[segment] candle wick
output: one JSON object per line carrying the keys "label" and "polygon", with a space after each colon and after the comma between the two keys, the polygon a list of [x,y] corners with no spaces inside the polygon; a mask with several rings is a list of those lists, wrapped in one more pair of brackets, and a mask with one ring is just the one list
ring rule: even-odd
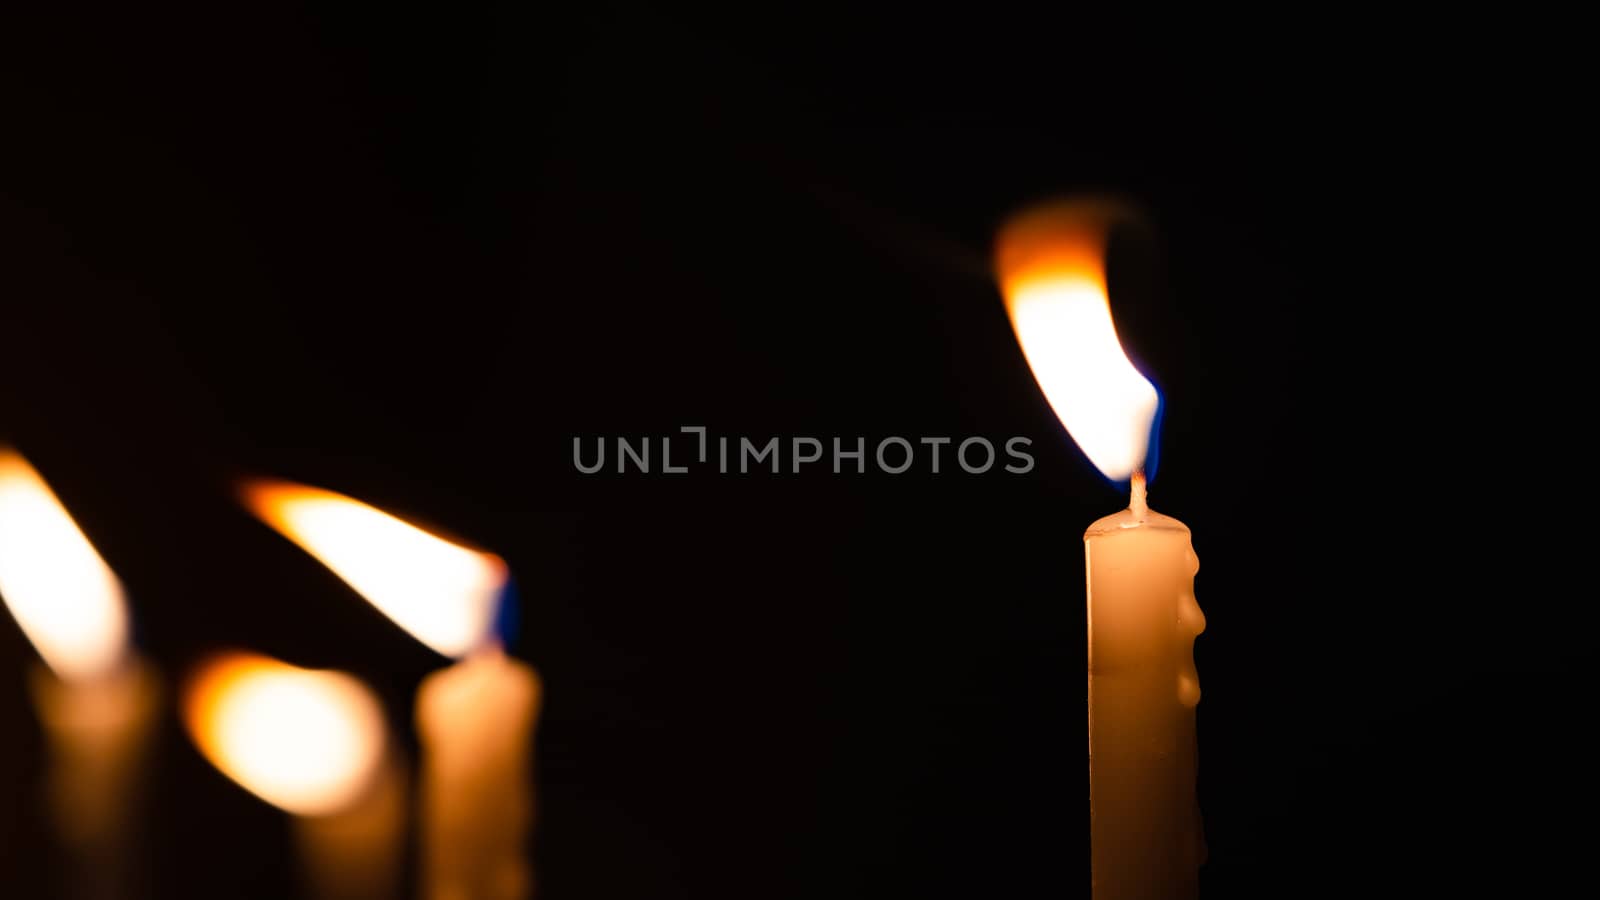
{"label": "candle wick", "polygon": [[1142,520],[1146,517],[1148,510],[1146,498],[1146,479],[1142,470],[1134,473],[1131,479],[1130,490],[1130,502],[1129,509],[1137,519]]}

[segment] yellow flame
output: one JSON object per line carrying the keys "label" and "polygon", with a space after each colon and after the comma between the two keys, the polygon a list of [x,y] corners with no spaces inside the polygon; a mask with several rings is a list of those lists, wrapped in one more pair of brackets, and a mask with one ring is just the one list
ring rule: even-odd
{"label": "yellow flame", "polygon": [[242,492],[246,504],[258,517],[315,557],[408,633],[441,654],[458,658],[481,646],[490,637],[499,596],[508,576],[505,565],[498,557],[454,544],[371,506],[334,492],[286,482],[258,481],[245,485]]}
{"label": "yellow flame", "polygon": [[1007,309],[1024,354],[1046,399],[1074,440],[1096,467],[1113,480],[1126,480],[1143,467],[1159,399],[1154,387],[1129,361],[1118,339],[1109,309],[1104,266],[1105,234],[1104,217],[1081,206],[1053,205],[1023,214],[1003,228],[997,241],[996,264]]}
{"label": "yellow flame", "polygon": [[0,595],[23,631],[50,668],[64,679],[88,680],[116,668],[126,656],[128,640],[128,616],[122,585],[42,478],[18,452],[0,446]]}
{"label": "yellow flame", "polygon": [[193,676],[185,692],[183,711],[186,727],[202,754],[220,771],[254,794],[280,808],[299,815],[324,815],[342,810],[361,797],[379,772],[385,750],[385,730],[380,705],[370,690],[354,677],[340,672],[302,669],[264,656],[232,652],[207,663]]}

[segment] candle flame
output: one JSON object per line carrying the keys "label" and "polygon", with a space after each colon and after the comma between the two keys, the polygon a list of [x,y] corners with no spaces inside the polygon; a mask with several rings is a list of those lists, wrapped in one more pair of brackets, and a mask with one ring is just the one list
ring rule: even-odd
{"label": "candle flame", "polygon": [[353,676],[335,671],[302,669],[264,656],[232,652],[203,665],[188,684],[183,705],[184,722],[197,747],[213,766],[255,795],[284,810],[301,815],[326,815],[349,807],[373,784],[385,752],[385,728],[379,703],[370,690]]}
{"label": "candle flame", "polygon": [[323,489],[279,481],[256,481],[243,486],[244,503],[254,514],[324,564],[351,587],[412,636],[444,656],[461,657],[485,644],[492,635],[500,594],[507,581],[507,568],[499,557],[457,545],[360,501]]}
{"label": "candle flame", "polygon": [[36,470],[16,451],[0,446],[0,596],[49,668],[66,680],[89,680],[116,669],[126,657],[129,625],[125,597],[119,581]]}
{"label": "candle flame", "polygon": [[1031,210],[1008,223],[998,237],[995,260],[1006,306],[1020,345],[1040,387],[1062,424],[1092,463],[1109,478],[1124,482],[1144,465],[1160,400],[1155,387],[1129,362],[1116,333],[1110,312],[1105,274],[1106,215],[1084,206],[1058,204]]}

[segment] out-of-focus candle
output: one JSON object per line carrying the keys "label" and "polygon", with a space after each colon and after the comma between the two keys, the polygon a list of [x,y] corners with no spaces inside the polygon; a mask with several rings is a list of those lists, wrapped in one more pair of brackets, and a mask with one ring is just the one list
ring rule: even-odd
{"label": "out-of-focus candle", "polygon": [[16,451],[0,446],[0,596],[46,664],[29,671],[29,688],[49,746],[46,799],[60,840],[72,859],[69,891],[82,898],[128,897],[136,894],[137,831],[133,826],[140,797],[142,766],[159,706],[158,680],[152,670],[133,653],[128,640],[128,614],[122,586],[37,471]]}
{"label": "out-of-focus candle", "polygon": [[1094,900],[1191,900],[1198,894],[1198,871],[1205,854],[1195,790],[1197,759],[1194,709],[1201,695],[1191,650],[1205,623],[1192,591],[1198,564],[1186,525],[1147,509],[1143,468],[1159,403],[1154,386],[1126,359],[1109,311],[1103,259],[1110,210],[1079,204],[1042,207],[1014,219],[1000,234],[995,258],[1007,308],[1026,358],[1054,411],[1088,458],[1109,478],[1131,482],[1130,508],[1095,522],[1086,533],[1092,885]]}
{"label": "out-of-focus candle", "polygon": [[510,900],[531,896],[533,886],[524,843],[532,825],[531,740],[541,701],[541,686],[532,669],[505,656],[496,646],[427,677],[417,694],[416,721],[425,760],[422,785],[424,876],[429,900],[464,898]]}
{"label": "out-of-focus candle", "polygon": [[199,667],[186,687],[183,706],[185,724],[196,745],[211,764],[250,792],[294,816],[294,834],[310,895],[320,900],[381,900],[397,896],[404,831],[404,787],[401,773],[390,752],[380,705],[370,689],[352,676],[341,672],[303,669],[257,654],[229,653]]}
{"label": "out-of-focus candle", "polygon": [[406,631],[431,648],[459,661],[425,679],[417,694],[416,721],[421,745],[422,876],[427,900],[514,900],[532,895],[533,879],[527,844],[533,821],[532,739],[543,693],[534,669],[506,655],[495,633],[495,620],[508,579],[507,567],[498,557],[449,541],[354,499],[322,489],[277,481],[257,481],[244,486],[243,501],[257,516],[311,554]]}

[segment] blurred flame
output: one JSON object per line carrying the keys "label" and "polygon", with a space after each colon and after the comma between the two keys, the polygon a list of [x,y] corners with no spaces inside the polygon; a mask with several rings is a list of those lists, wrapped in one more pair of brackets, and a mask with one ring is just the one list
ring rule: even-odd
{"label": "blurred flame", "polygon": [[91,679],[115,669],[126,656],[129,624],[124,593],[118,580],[41,477],[19,453],[0,446],[0,596],[51,670],[67,680]]}
{"label": "blurred flame", "polygon": [[188,731],[206,759],[236,783],[283,810],[300,815],[322,815],[340,811],[359,799],[373,782],[384,756],[385,730],[380,705],[370,690],[354,677],[340,672],[303,669],[256,654],[232,653],[208,662],[192,679],[184,696],[183,713]]}
{"label": "blurred flame", "polygon": [[1105,217],[1097,211],[1078,205],[1056,204],[1027,212],[1007,224],[997,239],[996,264],[1007,309],[1024,355],[1049,403],[1080,449],[1111,480],[1125,481],[1144,466],[1159,401],[1155,387],[1130,363],[1116,335],[1109,308],[1104,265],[1106,237]]}
{"label": "blurred flame", "polygon": [[373,507],[334,492],[288,482],[256,481],[243,486],[244,503],[261,519],[315,557],[408,633],[441,654],[458,658],[484,644],[491,635],[500,593],[507,580],[507,568],[498,557],[454,544]]}

